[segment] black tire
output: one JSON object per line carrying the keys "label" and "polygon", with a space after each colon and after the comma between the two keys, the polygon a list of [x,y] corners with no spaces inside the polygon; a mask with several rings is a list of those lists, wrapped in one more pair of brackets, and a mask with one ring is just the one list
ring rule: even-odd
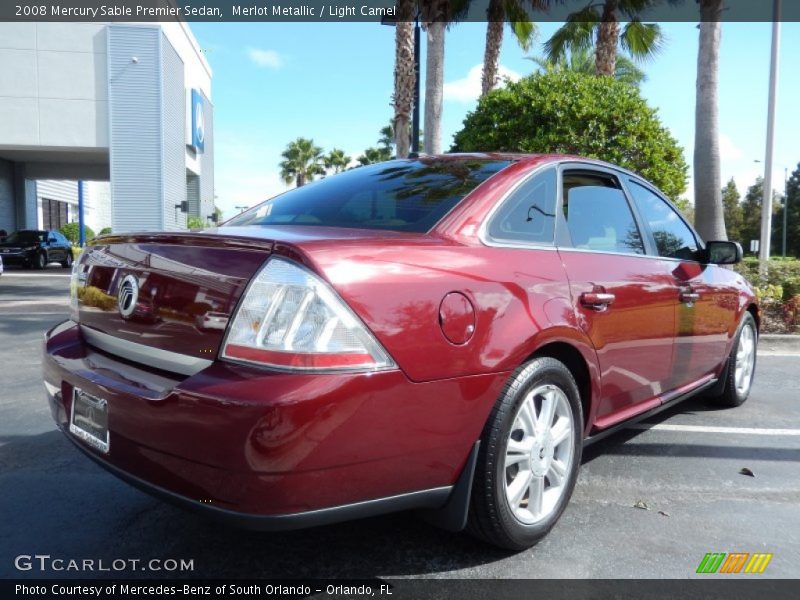
{"label": "black tire", "polygon": [[42,270],[46,268],[47,262],[47,258],[45,252],[40,252],[35,255],[33,262],[33,268],[37,270]]}
{"label": "black tire", "polygon": [[[470,534],[501,548],[517,551],[531,547],[548,533],[560,517],[572,494],[580,465],[583,435],[583,416],[579,392],[574,377],[564,364],[550,357],[541,357],[533,359],[515,371],[506,384],[490,415],[483,432],[473,483],[467,530]],[[528,524],[521,521],[513,512],[506,497],[506,489],[508,473],[505,461],[506,451],[518,411],[530,392],[543,385],[556,386],[566,397],[572,421],[572,435],[564,439],[573,439],[571,464],[565,476],[560,498],[549,513],[538,521]]]}
{"label": "black tire", "polygon": [[73,262],[73,258],[71,249],[70,249],[67,254],[65,260],[61,261],[61,266],[66,269],[71,269]]}
{"label": "black tire", "polygon": [[[715,395],[707,395],[706,398],[713,404],[717,406],[731,408],[740,406],[746,401],[752,388],[752,382],[755,374],[757,359],[758,328],[752,315],[749,311],[745,311],[737,331],[731,352],[727,359],[727,365],[725,379],[721,392]],[[737,388],[736,381],[737,356],[745,328],[750,328],[753,338],[753,344],[752,367],[746,388]]]}

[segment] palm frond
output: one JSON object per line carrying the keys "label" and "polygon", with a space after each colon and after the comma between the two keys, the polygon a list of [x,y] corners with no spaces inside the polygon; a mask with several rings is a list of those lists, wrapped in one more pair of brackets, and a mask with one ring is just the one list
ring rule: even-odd
{"label": "palm frond", "polygon": [[626,24],[620,37],[620,42],[623,48],[634,60],[645,61],[652,58],[660,52],[663,46],[663,36],[660,26],[655,23],[643,23],[637,20],[633,20]]}
{"label": "palm frond", "polygon": [[569,50],[576,49],[590,49],[594,42],[594,31],[599,21],[599,15],[594,7],[590,6],[569,15],[568,19],[551,37],[544,45],[545,55],[555,62]]}

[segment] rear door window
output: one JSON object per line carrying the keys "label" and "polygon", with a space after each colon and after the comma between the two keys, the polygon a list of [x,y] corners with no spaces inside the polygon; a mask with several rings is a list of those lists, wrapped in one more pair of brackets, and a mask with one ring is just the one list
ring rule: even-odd
{"label": "rear door window", "polygon": [[631,254],[645,254],[643,239],[625,195],[616,177],[604,173],[580,170],[568,170],[563,172],[563,213],[573,248],[592,251]]}

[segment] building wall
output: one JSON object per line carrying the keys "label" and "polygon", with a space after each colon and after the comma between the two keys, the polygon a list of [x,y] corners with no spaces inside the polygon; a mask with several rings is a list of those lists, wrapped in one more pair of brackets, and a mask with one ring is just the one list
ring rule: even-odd
{"label": "building wall", "polygon": [[199,213],[195,216],[200,216],[206,222],[208,217],[214,213],[214,144],[213,107],[209,98],[205,97],[205,103],[206,107],[204,113],[206,134],[204,146],[204,152],[199,157],[201,177],[200,180],[200,208]]}
{"label": "building wall", "polygon": [[108,147],[108,134],[105,24],[99,23],[3,23],[0,32],[0,113],[3,117],[3,125],[0,129],[0,145],[65,146],[87,148]]}
{"label": "building wall", "polygon": [[16,229],[15,203],[14,200],[14,177],[13,164],[9,161],[0,159],[0,230],[4,230],[10,233]]}
{"label": "building wall", "polygon": [[162,33],[161,40],[162,66],[161,74],[162,106],[161,140],[163,161],[163,200],[164,228],[169,230],[186,229],[188,214],[175,207],[187,200],[186,177],[185,110],[184,65],[182,60],[167,38]]}
{"label": "building wall", "polygon": [[164,206],[161,200],[163,186],[161,130],[161,78],[160,31],[157,27],[136,27],[124,25],[109,25],[108,30],[110,139],[111,143],[110,156],[111,194],[114,207],[112,228],[116,232],[143,230],[160,230],[164,221]]}

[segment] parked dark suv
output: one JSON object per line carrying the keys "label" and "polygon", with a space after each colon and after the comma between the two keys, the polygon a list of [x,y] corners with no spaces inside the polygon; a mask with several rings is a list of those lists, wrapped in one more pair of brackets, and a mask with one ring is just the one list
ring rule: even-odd
{"label": "parked dark suv", "polygon": [[57,231],[37,230],[18,230],[0,241],[0,254],[5,265],[20,265],[43,270],[47,264],[53,262],[58,262],[65,268],[71,268],[73,260],[71,245],[64,235]]}

